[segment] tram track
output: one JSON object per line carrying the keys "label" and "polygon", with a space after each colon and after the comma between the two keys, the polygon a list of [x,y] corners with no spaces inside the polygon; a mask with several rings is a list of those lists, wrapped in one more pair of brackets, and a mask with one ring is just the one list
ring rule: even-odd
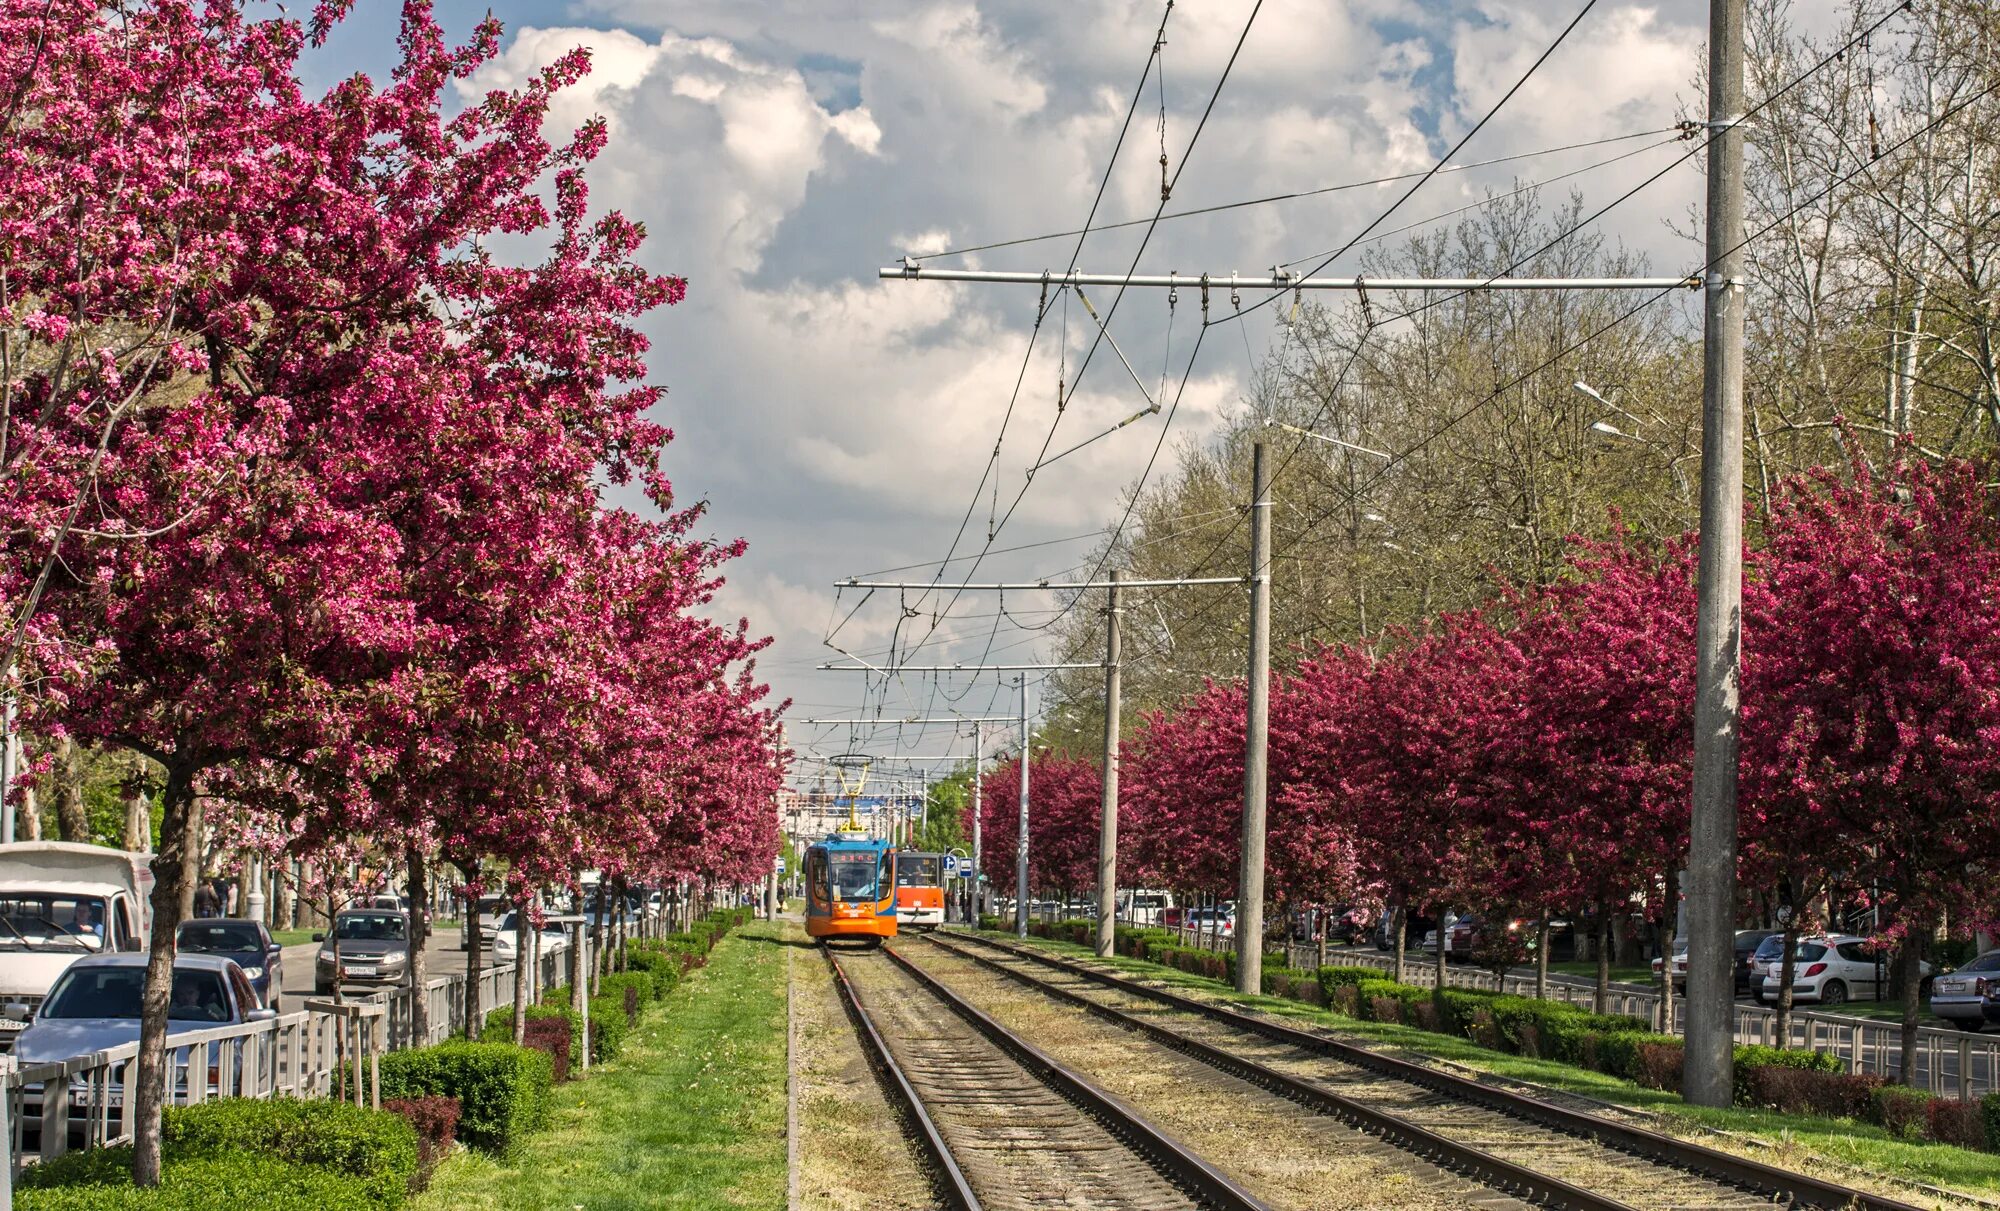
{"label": "tram track", "polygon": [[1020,1038],[888,947],[874,952],[825,953],[858,1030],[936,1169],[939,1196],[947,1205],[969,1211],[1013,1211],[1047,1207],[1103,1208],[1107,1211],[1269,1211],[1266,1206],[1134,1111]]}
{"label": "tram track", "polygon": [[1578,1211],[1684,1211],[1690,1207],[1743,1211],[1780,1202],[1800,1207],[1865,1211],[1918,1211],[1910,1204],[1771,1166],[1403,1060],[1309,1031],[1153,986],[1035,949],[966,933],[930,938],[938,949],[1016,982],[1380,1137],[1430,1161],[1531,1201]]}

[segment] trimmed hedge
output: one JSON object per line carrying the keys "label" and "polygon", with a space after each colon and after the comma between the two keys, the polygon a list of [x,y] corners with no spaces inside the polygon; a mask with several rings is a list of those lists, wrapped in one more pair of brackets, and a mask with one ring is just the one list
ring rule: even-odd
{"label": "trimmed hedge", "polygon": [[501,1156],[511,1153],[528,1134],[545,1126],[550,1114],[551,1058],[544,1052],[507,1043],[452,1041],[432,1047],[387,1053],[381,1060],[381,1091],[385,1099],[437,1095],[457,1098],[462,1108],[457,1134],[471,1147]]}
{"label": "trimmed hedge", "polygon": [[105,1208],[161,1209],[212,1208],[244,1200],[269,1208],[390,1209],[402,1207],[420,1172],[417,1134],[400,1115],[329,1101],[231,1099],[165,1110],[162,1138],[162,1185],[141,1190],[130,1184],[130,1147],[75,1152],[23,1171],[16,1205],[24,1211],[94,1211]]}
{"label": "trimmed hedge", "polygon": [[418,1098],[389,1099],[383,1103],[383,1109],[402,1117],[415,1130],[418,1147],[418,1172],[414,1186],[425,1185],[436,1168],[449,1153],[455,1141],[457,1124],[460,1116],[460,1105],[456,1099],[439,1095],[426,1095]]}

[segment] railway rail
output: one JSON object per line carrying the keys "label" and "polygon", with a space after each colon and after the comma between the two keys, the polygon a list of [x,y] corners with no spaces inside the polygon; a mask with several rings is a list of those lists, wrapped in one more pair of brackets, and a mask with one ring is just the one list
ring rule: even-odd
{"label": "railway rail", "polygon": [[1777,1202],[1832,1211],[1919,1211],[1912,1204],[1778,1168],[1392,1056],[1138,981],[1039,950],[976,935],[957,933],[929,940],[939,948],[1285,1096],[1495,1187],[1547,1205],[1579,1211],[1677,1211],[1693,1207],[1743,1211]]}
{"label": "railway rail", "polygon": [[1009,1031],[887,946],[875,951],[826,955],[866,1047],[902,1106],[936,1170],[939,1197],[946,1205],[968,1211],[1007,1211],[1045,1207],[1088,1207],[1119,1211],[1269,1211],[1262,1203],[1126,1106]]}

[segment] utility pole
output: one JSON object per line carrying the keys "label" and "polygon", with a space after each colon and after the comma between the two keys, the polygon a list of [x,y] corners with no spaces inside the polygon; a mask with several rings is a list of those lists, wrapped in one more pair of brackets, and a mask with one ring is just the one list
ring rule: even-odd
{"label": "utility pole", "polygon": [[1742,567],[1744,307],[1742,244],[1744,240],[1744,148],[1745,0],[1710,0],[1708,127],[1702,486],[1698,580],[1697,669],[1687,910],[1689,947],[1684,1094],[1693,1105],[1728,1106],[1733,1096],[1733,940],[1737,858]]}
{"label": "utility pole", "polygon": [[1016,887],[1017,892],[1015,920],[1017,937],[1026,938],[1029,888],[1028,858],[1029,854],[1029,818],[1030,804],[1029,781],[1030,745],[1028,696],[1025,672],[1017,678],[1020,695],[1020,710],[1019,719],[1021,735]]}
{"label": "utility pole", "polygon": [[970,924],[976,927],[984,906],[982,895],[983,866],[981,806],[981,767],[983,759],[983,724],[974,723],[974,761],[971,790],[972,804],[972,911]]}
{"label": "utility pole", "polygon": [[1106,613],[1107,622],[1104,750],[1101,769],[1101,811],[1098,868],[1098,914],[1095,949],[1098,958],[1110,957],[1114,948],[1116,917],[1121,679],[1121,630],[1120,571],[1111,570]]}
{"label": "utility pole", "polygon": [[1254,994],[1261,990],[1267,775],[1269,664],[1271,509],[1267,442],[1253,443],[1253,491],[1251,510],[1250,612],[1241,858],[1236,926],[1237,990]]}

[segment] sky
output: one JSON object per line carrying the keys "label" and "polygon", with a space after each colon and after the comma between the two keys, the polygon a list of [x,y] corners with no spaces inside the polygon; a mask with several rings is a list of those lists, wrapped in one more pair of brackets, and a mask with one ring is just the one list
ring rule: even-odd
{"label": "sky", "polygon": [[[878,281],[877,270],[904,257],[1079,228],[1102,185],[1098,222],[1149,219],[1160,205],[1162,153],[1176,179],[1167,212],[1428,170],[1481,119],[1577,14],[1583,0],[1264,0],[1191,0],[1172,5],[1158,62],[1134,108],[1165,0],[877,0],[494,0],[506,32],[500,56],[460,88],[462,100],[517,83],[573,46],[591,47],[594,70],[550,115],[552,136],[601,114],[611,143],[591,174],[592,202],[646,223],[645,265],[689,279],[687,301],[647,317],[653,380],[668,387],[661,418],[676,431],[666,462],[680,502],[709,501],[711,535],[749,541],[715,609],[775,639],[758,667],[795,719],[854,715],[864,708],[862,676],[814,668],[838,647],[877,663],[893,637],[928,631],[950,595],[834,592],[835,579],[900,567],[885,577],[929,582],[947,551],[978,555],[979,581],[1074,577],[1158,448],[1160,468],[1241,406],[1254,363],[1276,344],[1279,306],[1212,330],[1189,368],[1199,317],[1195,293],[1130,292],[1108,324],[1120,357],[1100,347],[1080,380],[1072,375],[1097,334],[1080,303],[1051,308],[1030,354],[1037,286]],[[1459,165],[1668,128],[1700,110],[1694,82],[1705,42],[1705,4],[1600,2],[1453,162]],[[1102,272],[1144,273],[1261,272],[1341,247],[1409,188],[1406,181],[1093,234],[925,260],[939,267]],[[1659,134],[1438,176],[1378,229],[1427,221],[1516,184],[1576,173],[1549,190],[1602,204],[1686,152]],[[1049,602],[1019,593],[960,596],[915,662],[1010,660],[1049,659],[1048,645],[1014,627]],[[1686,162],[1618,208],[1598,229],[1674,274],[1700,257],[1682,236],[1702,188],[1697,164]],[[868,712],[1012,714],[1019,702],[997,679],[906,675],[867,698]],[[310,84],[393,67],[395,3],[367,0],[307,66]],[[970,739],[906,727],[863,734],[793,723],[788,735],[801,752],[969,753]],[[1140,420],[1025,478],[1046,438],[1053,453],[1101,432],[1156,399],[1176,409]],[[439,0],[448,32],[463,37],[488,4]],[[1366,243],[1324,270],[1354,274]],[[989,545],[989,510],[1009,515]],[[1115,291],[1090,296],[1102,314]]]}

